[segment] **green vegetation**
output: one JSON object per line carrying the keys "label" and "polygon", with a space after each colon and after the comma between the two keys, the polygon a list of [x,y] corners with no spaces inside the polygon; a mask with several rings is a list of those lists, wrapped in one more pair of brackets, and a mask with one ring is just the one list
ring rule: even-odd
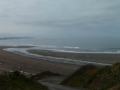
{"label": "green vegetation", "polygon": [[27,78],[19,72],[16,71],[16,72],[10,74],[0,75],[0,90],[48,90],[47,87],[44,86],[40,84],[36,81],[32,79],[28,78]]}
{"label": "green vegetation", "polygon": [[64,85],[72,86],[73,87],[78,87],[89,88],[91,90],[120,90],[120,63],[117,63],[112,66],[99,67],[92,65],[88,65],[84,66],[78,70],[68,78],[64,80],[61,84]]}
{"label": "green vegetation", "polygon": [[38,80],[49,77],[54,76],[60,76],[60,74],[58,73],[54,73],[49,71],[45,71],[47,72],[44,72],[37,74],[32,77],[32,79],[37,80]]}

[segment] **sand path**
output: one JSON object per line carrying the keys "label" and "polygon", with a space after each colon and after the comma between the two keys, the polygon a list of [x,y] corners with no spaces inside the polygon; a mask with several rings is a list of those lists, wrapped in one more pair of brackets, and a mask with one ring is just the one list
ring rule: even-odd
{"label": "sand path", "polygon": [[74,88],[66,86],[59,85],[59,83],[65,78],[59,77],[51,77],[53,78],[49,78],[41,80],[39,82],[44,85],[48,87],[49,90],[84,90],[86,89],[78,88]]}

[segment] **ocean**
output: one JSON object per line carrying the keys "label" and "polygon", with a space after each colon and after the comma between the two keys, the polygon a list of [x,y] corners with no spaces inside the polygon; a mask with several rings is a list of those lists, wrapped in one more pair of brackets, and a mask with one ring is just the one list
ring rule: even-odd
{"label": "ocean", "polygon": [[22,48],[10,48],[4,49],[4,50],[18,54],[24,56],[34,58],[45,60],[53,61],[58,62],[73,64],[80,65],[92,64],[103,65],[110,65],[112,64],[104,63],[93,62],[81,60],[75,60],[67,58],[63,58],[48,56],[39,55],[28,52],[26,51],[31,49],[44,50],[50,50],[56,52],[60,52],[77,53],[94,53],[115,54],[120,54],[120,43],[118,38],[78,38],[56,39],[47,39],[43,38],[45,39],[18,39],[0,40],[0,45],[3,46],[34,46],[36,47]]}
{"label": "ocean", "polygon": [[45,50],[50,50],[60,52],[70,52],[81,53],[79,52],[86,53],[84,52],[89,53],[120,53],[120,42],[119,38],[112,38],[108,37],[110,38],[74,38],[58,39],[45,39],[47,38],[41,39],[18,39],[0,40],[0,45],[3,46],[5,45],[10,46],[36,46],[36,49]]}

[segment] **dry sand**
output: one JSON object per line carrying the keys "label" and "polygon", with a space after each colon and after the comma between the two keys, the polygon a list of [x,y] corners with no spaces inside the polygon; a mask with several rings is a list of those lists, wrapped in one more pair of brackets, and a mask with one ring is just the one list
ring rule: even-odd
{"label": "dry sand", "polygon": [[[82,67],[78,65],[74,65],[62,63],[49,61],[37,59],[23,56],[9,52],[2,50],[5,48],[9,48],[7,47],[0,46],[0,68],[4,69],[13,70],[23,71],[31,73],[39,73],[43,71],[51,71],[57,73],[59,73],[66,76],[70,75],[72,73],[80,67]],[[28,51],[36,54],[38,54],[51,56],[62,57],[76,59],[81,60],[92,61],[106,63],[113,63],[111,64],[118,62],[120,62],[120,54],[84,54],[68,53],[63,53],[47,51],[43,50],[44,51],[36,50],[30,50]],[[24,47],[20,47],[18,48],[22,48]]]}
{"label": "dry sand", "polygon": [[9,52],[2,50],[7,47],[4,47],[0,46],[0,68],[5,69],[12,70],[16,71],[15,70],[28,72],[31,73],[39,73],[43,71],[50,71],[62,74],[63,75],[67,76],[69,75],[79,68],[81,66],[67,64],[54,62],[50,61],[48,61],[37,59],[26,57],[19,55]]}

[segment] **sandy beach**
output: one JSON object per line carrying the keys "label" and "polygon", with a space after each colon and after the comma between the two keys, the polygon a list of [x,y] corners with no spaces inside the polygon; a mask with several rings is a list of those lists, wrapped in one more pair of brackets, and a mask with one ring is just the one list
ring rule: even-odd
{"label": "sandy beach", "polygon": [[9,52],[3,50],[4,48],[8,48],[9,47],[4,47],[0,46],[0,68],[3,69],[10,70],[14,70],[15,72],[15,70],[27,72],[35,74],[38,73],[45,71],[49,71],[62,74],[63,75],[67,76],[69,75],[79,68],[81,66],[76,65],[72,65],[68,64],[60,63],[49,61],[48,61],[37,59],[26,57],[19,55]]}
{"label": "sandy beach", "polygon": [[[77,70],[81,67],[80,65],[76,65],[64,63],[50,61],[38,59],[33,58],[29,57],[27,57],[10,52],[5,51],[2,49],[9,48],[10,48],[10,46],[8,47],[9,46],[3,47],[5,46],[0,46],[0,69],[18,71],[22,71],[30,73],[35,74],[46,71],[50,71],[55,73],[59,73],[61,76],[56,77],[52,77],[38,81],[41,83],[44,85],[45,85],[51,90],[55,89],[55,90],[59,89],[60,90],[80,90],[76,88],[74,88],[62,86],[59,85],[60,82],[67,77]],[[43,55],[49,56],[60,57],[75,59],[87,61],[92,61],[96,62],[105,63],[113,64],[120,61],[120,54],[104,54],[82,53],[71,53],[55,52],[44,50],[27,50],[31,53]],[[11,47],[13,48],[27,48],[27,46],[26,46],[18,47]],[[85,89],[80,89],[82,90],[87,90]]]}
{"label": "sandy beach", "polygon": [[45,50],[28,50],[28,52],[36,54],[48,56],[59,57],[73,59],[87,61],[97,62],[101,63],[112,64],[119,62],[120,62],[120,54],[112,54],[102,53],[104,54],[100,53],[74,53],[60,52],[56,52]]}
{"label": "sandy beach", "polygon": [[[68,76],[76,70],[81,67],[80,65],[76,65],[68,64],[57,62],[50,61],[38,59],[22,56],[14,53],[13,53],[2,50],[5,48],[9,48],[10,47],[6,47],[0,46],[0,68],[3,69],[14,70],[15,72],[15,70],[27,72],[35,74],[38,73],[45,71],[49,71],[62,74],[63,75]],[[62,57],[66,58],[82,60],[86,61],[90,61],[104,63],[113,64],[117,62],[120,62],[120,54],[96,54],[90,53],[92,54],[84,53],[67,53],[59,52],[55,52],[44,50],[29,50],[30,53],[38,54],[42,55],[58,57]],[[23,47],[18,47],[21,48],[25,48],[28,46],[21,46]]]}

